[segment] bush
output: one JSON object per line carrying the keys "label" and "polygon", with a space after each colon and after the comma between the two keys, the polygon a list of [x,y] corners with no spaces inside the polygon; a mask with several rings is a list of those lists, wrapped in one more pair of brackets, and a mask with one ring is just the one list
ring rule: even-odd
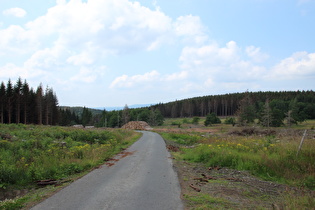
{"label": "bush", "polygon": [[232,124],[234,127],[236,123],[236,119],[232,117],[230,117],[225,120],[225,124]]}
{"label": "bush", "polygon": [[200,120],[200,118],[198,117],[194,117],[192,121],[193,124],[198,125]]}
{"label": "bush", "polygon": [[206,117],[205,123],[204,121],[205,126],[208,126],[214,124],[220,124],[221,122],[221,120],[217,117],[215,113],[210,113],[212,114],[208,114]]}

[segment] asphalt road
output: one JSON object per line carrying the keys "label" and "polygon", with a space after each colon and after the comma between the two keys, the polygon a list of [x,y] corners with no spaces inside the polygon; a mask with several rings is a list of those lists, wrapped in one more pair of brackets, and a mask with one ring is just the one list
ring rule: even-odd
{"label": "asphalt road", "polygon": [[156,133],[144,131],[142,137],[127,150],[122,154],[115,157],[108,165],[104,165],[100,168],[93,171],[31,209],[36,210],[45,210],[49,209],[68,210],[99,210],[103,209],[122,210],[172,210],[183,209],[183,205],[180,196],[180,188],[177,176],[173,169],[169,153],[166,149],[164,140]]}

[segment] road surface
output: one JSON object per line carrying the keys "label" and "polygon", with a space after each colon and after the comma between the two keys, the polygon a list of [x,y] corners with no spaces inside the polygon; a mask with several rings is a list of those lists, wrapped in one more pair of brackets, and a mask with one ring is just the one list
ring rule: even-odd
{"label": "road surface", "polygon": [[158,134],[151,132],[143,131],[143,136],[127,150],[102,167],[93,171],[65,188],[31,209],[36,210],[45,210],[49,209],[68,210],[99,210],[103,209],[122,210],[172,210],[183,209],[183,205],[180,199],[180,188],[177,176],[173,168],[169,153],[166,149],[164,140]]}

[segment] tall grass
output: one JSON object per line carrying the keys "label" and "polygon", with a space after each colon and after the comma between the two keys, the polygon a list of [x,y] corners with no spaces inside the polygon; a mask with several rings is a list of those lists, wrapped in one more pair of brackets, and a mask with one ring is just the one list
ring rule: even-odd
{"label": "tall grass", "polygon": [[125,130],[87,130],[74,128],[38,126],[26,125],[18,124],[20,125],[0,125],[0,186],[4,188],[11,185],[18,186],[26,186],[31,184],[38,180],[51,179],[60,179],[70,175],[90,169],[100,164],[114,154],[119,152],[122,148],[126,147],[139,137],[139,133]]}
{"label": "tall grass", "polygon": [[173,141],[178,144],[185,145],[192,145],[196,143],[200,140],[201,140],[201,136],[196,135],[192,134],[176,133],[161,133],[162,137],[166,139],[171,139]]}
{"label": "tall grass", "polygon": [[[301,139],[293,139],[278,138],[275,136],[267,136],[263,137],[259,136],[222,136],[212,136],[214,137],[202,138],[196,143],[194,148],[182,148],[182,158],[186,160],[197,162],[202,162],[210,166],[217,166],[233,168],[239,170],[248,170],[253,174],[261,177],[267,180],[271,180],[311,189],[315,189],[315,141],[310,139],[305,141],[302,150],[298,156],[296,154]],[[164,138],[172,139],[172,135],[164,135]],[[177,134],[176,138],[173,137],[174,141],[178,141],[180,134]],[[191,133],[191,139],[197,139]],[[186,138],[188,134],[181,134]],[[188,143],[191,140],[187,139]]]}

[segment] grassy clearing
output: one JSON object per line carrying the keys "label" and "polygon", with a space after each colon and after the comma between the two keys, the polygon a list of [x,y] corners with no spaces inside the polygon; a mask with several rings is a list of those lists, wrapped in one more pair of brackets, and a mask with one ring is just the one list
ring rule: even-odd
{"label": "grassy clearing", "polygon": [[299,141],[287,142],[283,142],[273,137],[227,137],[222,139],[217,137],[218,138],[204,140],[201,144],[192,149],[184,149],[183,159],[195,162],[201,162],[205,163],[209,166],[217,166],[233,168],[239,170],[247,170],[252,172],[252,174],[259,176],[267,180],[271,180],[293,185],[306,187],[310,189],[315,189],[315,168],[314,164],[315,156],[315,142],[311,141],[306,141],[304,145],[303,150],[297,158],[296,152],[299,145]]}
{"label": "grassy clearing", "polygon": [[166,139],[185,145],[190,145],[195,144],[194,148],[182,148],[182,159],[194,162],[200,162],[204,163],[208,166],[216,166],[227,167],[239,170],[246,170],[257,176],[264,178],[266,180],[270,180],[301,187],[305,187],[314,190],[315,186],[315,141],[310,139],[305,141],[302,150],[298,156],[296,156],[300,141],[300,135],[298,139],[290,136],[285,139],[281,139],[276,136],[217,136],[202,137],[198,134],[176,133],[163,133],[162,136]]}
{"label": "grassy clearing", "polygon": [[[35,184],[34,181],[51,179],[60,180],[72,175],[87,171],[101,164],[115,154],[119,153],[122,149],[127,147],[142,135],[136,132],[118,129],[104,130],[97,129],[93,130],[89,130],[65,127],[49,126],[40,126],[16,124],[12,125],[0,125],[0,190],[6,190],[28,188],[33,188]],[[6,201],[6,205],[18,205],[21,198],[12,202]]]}
{"label": "grassy clearing", "polygon": [[[289,185],[307,190],[315,190],[315,143],[314,139],[315,133],[314,129],[315,121],[310,120],[290,128],[281,128],[273,129],[275,132],[266,132],[266,129],[259,128],[251,134],[242,133],[242,128],[227,127],[227,125],[213,126],[208,128],[210,133],[205,130],[199,129],[200,132],[192,132],[182,128],[176,131],[173,129],[169,131],[163,130],[161,134],[165,140],[172,142],[180,148],[180,152],[173,153],[173,156],[177,159],[200,163],[204,163],[206,166],[211,167],[219,166],[234,169],[241,171],[245,170],[256,176],[266,180]],[[309,195],[298,196],[293,192],[289,192],[282,199],[285,206],[290,209],[303,209],[314,208],[315,204],[315,198]],[[195,206],[191,209],[196,209],[204,207],[210,208],[207,199],[200,197],[202,203],[194,202]],[[303,133],[304,129],[309,129],[302,148],[302,149],[297,157],[297,152]],[[221,131],[231,131],[240,130],[236,132],[244,135],[229,135],[228,132]],[[217,208],[213,205],[211,208]],[[189,196],[188,200],[192,200]],[[250,127],[247,131],[252,129]]]}

